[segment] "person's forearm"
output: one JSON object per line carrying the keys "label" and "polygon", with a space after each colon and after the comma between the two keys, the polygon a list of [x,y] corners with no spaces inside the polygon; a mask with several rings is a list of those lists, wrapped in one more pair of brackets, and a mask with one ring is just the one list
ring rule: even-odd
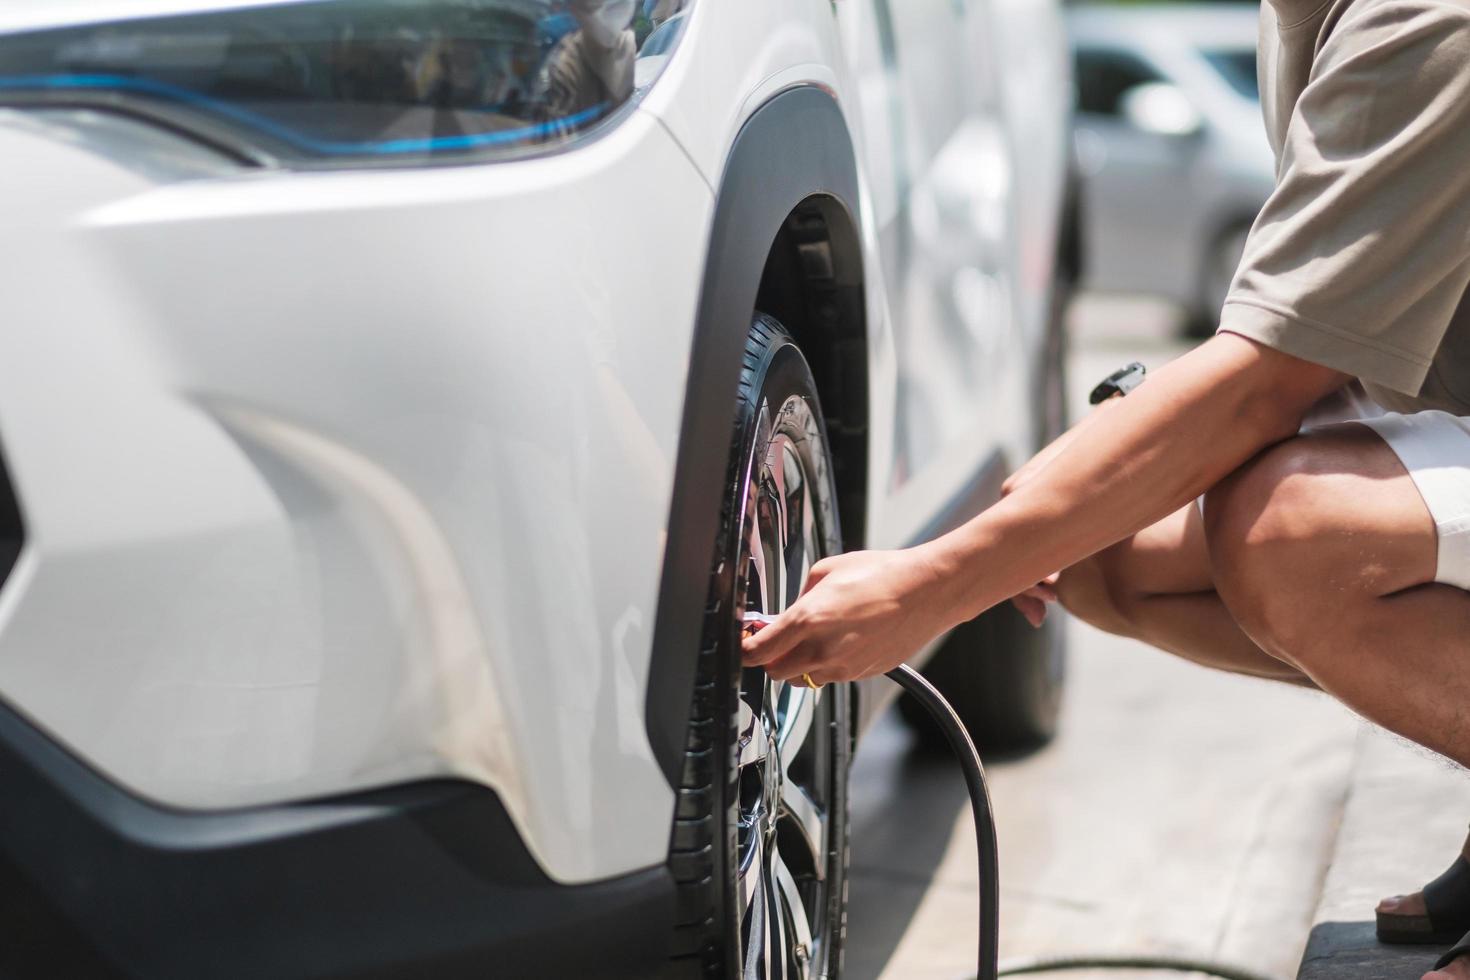
{"label": "person's forearm", "polygon": [[1086,434],[1098,419],[1106,415],[1110,409],[1119,404],[1120,398],[1114,397],[1099,404],[1080,420],[1047,445],[1006,480],[1003,486],[1003,494],[1008,495],[1030,481],[1076,440]]}
{"label": "person's forearm", "polygon": [[923,547],[941,578],[939,601],[959,623],[1026,588],[1056,569],[1068,567],[1168,515],[1205,491],[1266,446],[1294,434],[1307,407],[1346,381],[1346,377],[1296,361],[1285,374],[1277,354],[1235,336],[1219,337],[1165,368],[1109,411],[1099,414],[1046,465],[998,504],[959,529]]}

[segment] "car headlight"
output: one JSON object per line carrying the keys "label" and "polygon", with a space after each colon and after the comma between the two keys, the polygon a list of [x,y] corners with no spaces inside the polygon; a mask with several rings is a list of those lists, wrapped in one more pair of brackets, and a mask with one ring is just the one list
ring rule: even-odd
{"label": "car headlight", "polygon": [[557,149],[612,122],[657,75],[681,32],[688,0],[128,0],[105,22],[94,21],[102,4],[57,4],[36,0],[0,14],[0,100],[2,104],[92,106],[142,116],[213,143],[252,163],[300,167],[463,160],[467,156],[511,157]]}

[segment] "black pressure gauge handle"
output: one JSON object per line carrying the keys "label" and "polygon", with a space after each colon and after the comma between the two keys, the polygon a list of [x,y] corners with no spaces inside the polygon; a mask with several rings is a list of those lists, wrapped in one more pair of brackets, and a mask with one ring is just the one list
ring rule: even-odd
{"label": "black pressure gauge handle", "polygon": [[1145,380],[1146,368],[1142,363],[1135,361],[1114,372],[1095,387],[1089,395],[1089,404],[1096,405],[1112,397],[1126,395],[1140,385]]}

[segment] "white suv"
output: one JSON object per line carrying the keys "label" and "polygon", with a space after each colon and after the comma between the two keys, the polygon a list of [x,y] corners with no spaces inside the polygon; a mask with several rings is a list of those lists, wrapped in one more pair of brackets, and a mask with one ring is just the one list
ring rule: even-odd
{"label": "white suv", "polygon": [[[847,763],[858,732],[889,697],[883,685],[804,691],[738,668],[736,627],[745,609],[779,610],[796,595],[813,560],[842,548],[903,546],[965,519],[998,496],[1001,478],[1061,425],[1059,289],[1077,271],[1067,161],[1070,80],[1062,25],[1049,0],[24,0],[0,7],[0,974],[45,977],[834,977],[840,972],[845,893]],[[1054,726],[1062,654],[1052,632],[1028,633],[1002,610],[959,630],[930,663],[979,734],[1039,740]]]}

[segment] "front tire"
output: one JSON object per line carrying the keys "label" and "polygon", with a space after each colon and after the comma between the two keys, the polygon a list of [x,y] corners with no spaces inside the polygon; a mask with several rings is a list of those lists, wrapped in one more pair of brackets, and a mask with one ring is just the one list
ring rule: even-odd
{"label": "front tire", "polygon": [[852,685],[831,685],[818,691],[771,681],[763,670],[742,669],[739,656],[741,619],[746,611],[778,612],[795,600],[813,563],[841,550],[833,467],[817,394],[807,363],[785,330],[770,317],[756,315],[745,347],[724,503],[712,570],[671,859],[679,890],[680,922],[675,935],[676,958],[699,961],[705,975],[811,980],[840,976],[845,928],[848,812],[847,778],[851,747]]}

